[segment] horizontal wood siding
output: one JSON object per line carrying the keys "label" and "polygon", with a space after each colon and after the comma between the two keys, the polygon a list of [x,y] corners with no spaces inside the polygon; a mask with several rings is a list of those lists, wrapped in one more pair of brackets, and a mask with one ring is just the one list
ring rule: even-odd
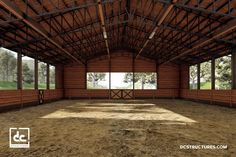
{"label": "horizontal wood siding", "polygon": [[158,89],[156,92],[156,97],[159,98],[177,98],[179,95],[179,90],[177,89]]}
{"label": "horizontal wood siding", "polygon": [[[20,104],[24,104],[34,102],[38,102],[38,90],[1,90],[0,93],[0,107],[3,106],[13,105]],[[61,89],[58,89],[54,90],[45,90],[44,92],[45,100],[61,99],[63,96],[63,90]]]}
{"label": "horizontal wood siding", "polygon": [[155,98],[156,94],[156,90],[135,90],[134,93],[134,97],[137,98]]}
{"label": "horizontal wood siding", "polygon": [[[119,53],[112,54],[111,57],[111,71],[114,72],[132,72],[132,69],[133,55],[126,51],[119,51]],[[109,61],[107,57],[103,57],[105,58],[101,58],[90,60],[88,63],[88,72],[109,72]],[[156,70],[156,65],[155,61],[146,58],[140,57],[139,58],[135,60],[135,72],[155,72]]]}
{"label": "horizontal wood siding", "polygon": [[[79,65],[64,66],[64,78],[65,96],[66,98],[81,97],[87,98],[100,97],[109,98],[109,90],[86,90],[85,82],[86,84],[85,75],[85,66]],[[158,74],[159,79],[160,89],[156,90],[135,90],[134,95],[136,97],[144,98],[147,97],[151,98],[156,97],[178,97],[179,91],[178,93],[179,83],[179,66],[173,64],[169,64],[160,67],[159,76]],[[121,51],[111,54],[111,72],[132,72],[133,68],[133,58],[132,53],[127,53],[129,52],[125,51]],[[109,72],[109,60],[105,57],[101,58],[94,59],[89,61],[87,65],[87,72]],[[135,60],[135,72],[156,72],[156,65],[155,61],[141,57]]]}
{"label": "horizontal wood siding", "polygon": [[[65,90],[65,97],[68,98],[109,98],[109,90],[95,90],[77,89],[69,89]],[[134,97],[137,98],[174,98],[178,97],[178,90],[174,89],[160,89],[156,90],[134,90]]]}
{"label": "horizontal wood siding", "polygon": [[0,106],[5,105],[13,104],[17,104],[21,103],[21,91],[19,90],[11,90],[3,91],[4,90],[0,91]]}
{"label": "horizontal wood siding", "polygon": [[179,66],[173,64],[170,64],[166,65],[161,65],[159,68],[158,76],[159,78],[158,77],[159,82],[158,84],[160,89],[179,89]]}
{"label": "horizontal wood siding", "polygon": [[68,98],[100,98],[98,97],[103,98],[109,98],[109,90],[95,90],[79,89],[66,89],[65,92],[65,97]]}
{"label": "horizontal wood siding", "polygon": [[75,89],[80,88],[78,89],[83,88],[83,90],[86,86],[85,85],[86,82],[85,77],[85,67],[81,65],[74,65],[70,66],[65,66],[64,71],[64,87],[65,89],[72,88],[77,88]]}
{"label": "horizontal wood siding", "polygon": [[182,89],[181,92],[181,97],[187,99],[196,100],[194,101],[200,100],[215,104],[213,103],[215,102],[220,104],[221,103],[223,104],[221,105],[232,106],[236,107],[236,90],[194,90]]}
{"label": "horizontal wood siding", "polygon": [[63,89],[64,88],[63,84],[64,86],[63,82],[64,84],[63,77],[63,66],[56,66],[56,75],[55,73],[56,77],[56,89]]}
{"label": "horizontal wood siding", "polygon": [[138,72],[156,72],[156,65],[155,61],[148,59],[143,58],[139,58],[135,60],[135,67],[134,69],[136,69],[133,71]]}
{"label": "horizontal wood siding", "polygon": [[236,106],[236,90],[233,90],[232,93],[232,102],[234,105],[235,108]]}
{"label": "horizontal wood siding", "polygon": [[180,68],[181,66],[180,73],[181,77],[179,78],[181,78],[180,82],[180,86],[182,86],[179,88],[184,89],[189,89],[189,66],[187,65],[181,65]]}
{"label": "horizontal wood siding", "polygon": [[92,60],[88,62],[88,67],[87,71],[90,72],[109,72],[109,60],[105,59],[95,59],[97,60]]}
{"label": "horizontal wood siding", "polygon": [[36,90],[26,90],[22,91],[22,102],[24,103],[28,103],[38,101],[38,91]]}
{"label": "horizontal wood siding", "polygon": [[232,106],[236,107],[236,90],[189,90],[189,67],[186,65],[181,65],[181,86],[180,97],[185,99],[189,99],[197,101],[204,101],[212,104],[216,103],[222,105],[228,106]]}
{"label": "horizontal wood siding", "polygon": [[111,71],[114,72],[132,72],[132,57],[128,56],[116,56],[114,57],[115,56],[111,57]]}
{"label": "horizontal wood siding", "polygon": [[178,89],[159,89],[155,90],[135,90],[134,92],[134,96],[140,98],[177,98],[178,96]]}

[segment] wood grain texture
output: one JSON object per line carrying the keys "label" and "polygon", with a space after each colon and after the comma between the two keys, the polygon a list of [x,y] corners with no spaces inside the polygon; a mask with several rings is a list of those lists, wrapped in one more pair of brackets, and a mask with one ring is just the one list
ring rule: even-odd
{"label": "wood grain texture", "polygon": [[[0,106],[5,106],[9,105],[22,104],[34,102],[37,102],[38,100],[38,90],[1,90],[0,93]],[[55,90],[45,90],[44,92],[44,96],[45,100],[61,99],[63,96],[63,90],[61,89],[57,89]]]}
{"label": "wood grain texture", "polygon": [[[86,90],[85,82],[86,84],[85,75],[85,66],[75,64],[68,66],[64,67],[64,79],[65,95],[67,98],[80,97],[86,98],[95,97],[100,97],[109,98],[109,90]],[[158,78],[160,86],[158,90],[135,90],[134,95],[136,97],[144,98],[148,97],[150,98],[157,97],[178,97],[179,91],[178,93],[179,83],[179,66],[174,64],[170,64],[159,67]],[[132,66],[133,56],[126,51],[121,51],[111,54],[111,72],[132,72],[133,68]],[[98,58],[88,61],[88,72],[109,72],[109,60],[105,57],[103,58]],[[141,57],[135,60],[135,64],[134,71],[137,72],[156,72],[156,65],[155,61],[145,58]]]}
{"label": "wood grain texture", "polygon": [[179,87],[179,66],[174,64],[170,64],[166,65],[163,65],[159,67],[158,78],[159,76],[159,82],[158,84],[160,89],[178,89]]}

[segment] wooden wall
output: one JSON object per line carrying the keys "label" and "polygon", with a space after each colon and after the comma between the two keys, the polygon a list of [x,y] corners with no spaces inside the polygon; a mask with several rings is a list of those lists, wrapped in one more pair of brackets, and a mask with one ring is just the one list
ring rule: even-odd
{"label": "wooden wall", "polygon": [[63,70],[63,66],[56,66],[56,72],[55,70],[56,80],[56,89],[63,89],[64,88],[64,84],[63,75],[64,77]]}
{"label": "wooden wall", "polygon": [[[12,105],[24,106],[31,103],[37,105],[38,103],[38,90],[1,90],[0,93],[0,111],[2,107],[4,107]],[[44,93],[44,99],[46,102],[49,101],[53,100],[60,99],[63,97],[63,90],[61,89],[57,89],[55,90],[45,90]]]}
{"label": "wooden wall", "polygon": [[[134,63],[134,72],[155,72],[158,68],[158,78],[159,90],[135,90],[134,93],[135,98],[171,98],[179,96],[179,66],[172,64],[165,65],[160,67],[156,68],[156,64],[155,61],[145,58],[139,57]],[[86,69],[84,65],[72,64],[64,67],[64,80],[65,94],[64,92],[66,98],[109,98],[109,90],[86,90]],[[128,52],[123,50],[124,51],[117,51],[111,55],[111,72],[132,72],[133,68],[133,59],[132,54]],[[91,60],[87,63],[87,72],[109,72],[109,59],[105,58],[99,58]]]}
{"label": "wooden wall", "polygon": [[[38,90],[0,90],[0,111],[7,109],[13,108],[17,108],[26,106],[31,105],[37,105],[38,103]],[[56,89],[54,90],[44,90],[44,101],[46,102],[64,98],[63,97],[63,67],[61,66],[56,66]]]}
{"label": "wooden wall", "polygon": [[203,102],[207,102],[207,103],[220,105],[225,106],[236,107],[236,90],[190,90],[189,87],[189,78],[188,80],[189,73],[189,69],[187,65],[182,65],[181,68],[181,83],[180,97],[186,99]]}

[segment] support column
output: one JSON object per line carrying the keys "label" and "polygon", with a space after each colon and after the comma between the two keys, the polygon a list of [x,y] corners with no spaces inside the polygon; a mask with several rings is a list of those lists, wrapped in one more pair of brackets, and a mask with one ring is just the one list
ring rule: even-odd
{"label": "support column", "polygon": [[55,89],[58,89],[58,66],[55,66]]}
{"label": "support column", "polygon": [[35,80],[34,85],[35,89],[38,90],[38,61],[36,58],[34,61],[34,65],[35,75],[34,73],[35,77],[34,75]]}
{"label": "support column", "polygon": [[197,89],[200,90],[200,63],[198,63],[197,66]]}
{"label": "support column", "polygon": [[20,89],[21,91],[22,87],[22,55],[23,54],[19,53],[17,55],[17,89]]}
{"label": "support column", "polygon": [[109,99],[111,99],[111,58],[109,56]]}
{"label": "support column", "polygon": [[86,60],[85,67],[85,89],[87,89],[87,73],[88,71],[87,62]]}
{"label": "support column", "polygon": [[135,90],[135,56],[133,52],[132,61],[132,69],[133,79],[133,83],[132,81],[133,85],[133,98],[135,98],[135,92],[134,94]]}
{"label": "support column", "polygon": [[215,90],[215,58],[212,58],[211,67],[211,89],[214,90]]}
{"label": "support column", "polygon": [[158,61],[156,61],[156,89],[160,88],[159,87],[159,70]]}
{"label": "support column", "polygon": [[232,89],[236,89],[236,52],[235,48],[232,52],[232,62],[231,60],[232,68]]}
{"label": "support column", "polygon": [[47,79],[46,83],[47,85],[47,89],[50,89],[50,68],[48,63],[47,65]]}
{"label": "support column", "polygon": [[182,97],[181,96],[181,90],[183,89],[182,84],[182,72],[181,74],[182,70],[182,66],[184,66],[180,64],[179,67],[179,73],[178,71],[179,75],[179,83],[178,94],[178,98]]}

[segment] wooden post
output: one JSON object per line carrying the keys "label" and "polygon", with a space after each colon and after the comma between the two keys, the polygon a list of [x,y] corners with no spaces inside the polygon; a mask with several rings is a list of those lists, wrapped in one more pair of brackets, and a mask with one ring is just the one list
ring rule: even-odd
{"label": "wooden post", "polygon": [[236,51],[235,48],[232,52],[232,62],[231,60],[232,67],[232,71],[231,69],[232,73],[232,89],[236,89]]}
{"label": "wooden post", "polygon": [[200,90],[200,82],[201,84],[200,79],[200,63],[198,63],[197,66],[197,89]]}
{"label": "wooden post", "polygon": [[178,98],[182,97],[181,96],[181,90],[183,89],[182,86],[182,75],[181,74],[182,70],[182,66],[180,63],[179,68],[179,73],[178,71],[179,75],[179,83],[178,94]]}
{"label": "wooden post", "polygon": [[109,56],[109,99],[111,99],[111,58]]}
{"label": "wooden post", "polygon": [[85,88],[87,91],[87,73],[88,71],[87,62],[86,60],[85,67]]}
{"label": "wooden post", "polygon": [[158,91],[155,91],[155,99],[159,98],[158,97],[158,92],[159,94],[158,89],[160,88],[159,79],[159,75],[160,77],[159,73],[160,69],[159,62],[160,61],[156,60],[156,90]]}
{"label": "wooden post", "polygon": [[132,69],[133,79],[133,83],[132,81],[133,85],[133,100],[135,97],[135,56],[133,52],[132,61]]}
{"label": "wooden post", "polygon": [[23,54],[19,53],[17,55],[17,89],[23,90],[22,89],[22,55]]}
{"label": "wooden post", "polygon": [[158,61],[156,61],[156,89],[160,88],[159,87],[159,70]]}
{"label": "wooden post", "polygon": [[55,89],[58,89],[58,66],[55,66]]}
{"label": "wooden post", "polygon": [[37,91],[38,89],[38,61],[36,58],[34,61],[34,66],[35,74],[34,79],[35,77],[35,83],[34,81],[35,85],[34,86]]}
{"label": "wooden post", "polygon": [[211,89],[214,90],[215,90],[215,59],[213,56],[211,66]]}
{"label": "wooden post", "polygon": [[50,68],[48,62],[47,65],[47,76],[46,81],[47,79],[46,83],[47,89],[50,89]]}

